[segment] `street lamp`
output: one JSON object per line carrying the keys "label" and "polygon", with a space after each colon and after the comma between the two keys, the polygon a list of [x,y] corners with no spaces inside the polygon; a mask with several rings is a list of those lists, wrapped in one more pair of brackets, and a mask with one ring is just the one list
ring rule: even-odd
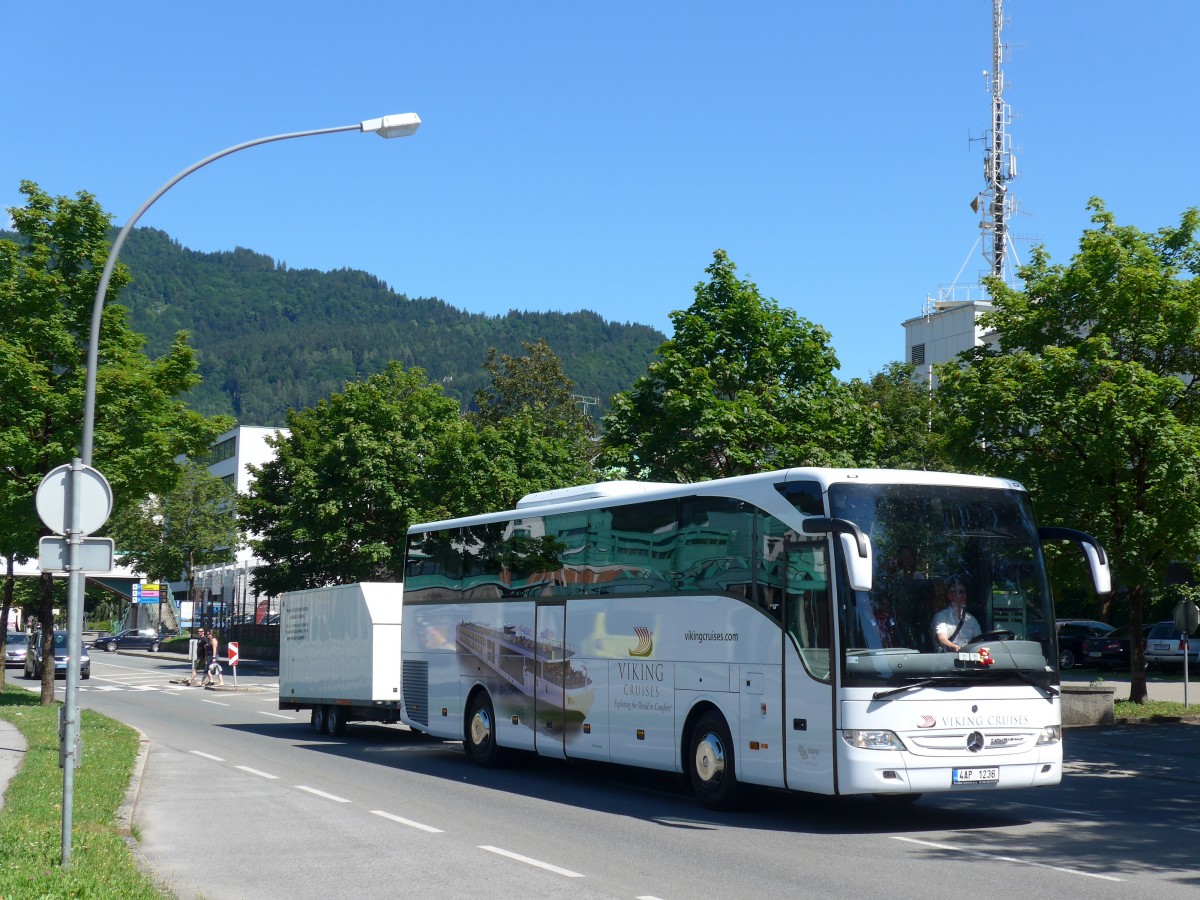
{"label": "street lamp", "polygon": [[[138,220],[159,198],[182,179],[213,161],[247,148],[288,139],[351,131],[377,134],[384,138],[404,137],[414,134],[422,122],[416,113],[406,113],[365,120],[357,124],[273,135],[238,144],[204,158],[175,175],[145,201],[122,228],[111,246],[95,295],[90,328],[80,457],[72,461],[68,491],[67,539],[68,599],[68,647],[82,647],[82,615],[84,600],[84,576],[81,568],[82,522],[79,501],[82,491],[83,467],[91,465],[92,459],[100,324],[106,293],[121,247]],[[73,770],[79,760],[76,746],[79,724],[77,693],[79,674],[78,649],[70,653],[67,669],[63,719],[61,760],[64,768],[62,831],[62,867],[70,865],[73,794]]]}

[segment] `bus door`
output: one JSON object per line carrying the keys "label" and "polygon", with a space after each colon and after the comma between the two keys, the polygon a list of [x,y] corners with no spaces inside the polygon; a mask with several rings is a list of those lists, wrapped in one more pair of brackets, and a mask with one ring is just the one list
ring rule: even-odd
{"label": "bus door", "polygon": [[565,704],[566,686],[570,670],[570,660],[573,650],[565,641],[565,601],[538,601],[536,608],[534,642],[534,686],[535,749],[541,755],[565,758],[564,742],[566,725]]}
{"label": "bus door", "polygon": [[834,767],[833,634],[830,584],[832,571],[828,540],[825,535],[801,536],[792,533],[784,543],[784,620],[785,638],[783,642],[785,779],[788,789],[832,793]]}

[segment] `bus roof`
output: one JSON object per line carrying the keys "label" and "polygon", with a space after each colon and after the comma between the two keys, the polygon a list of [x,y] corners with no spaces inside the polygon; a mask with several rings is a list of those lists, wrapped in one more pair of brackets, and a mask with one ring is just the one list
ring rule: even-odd
{"label": "bus roof", "polygon": [[817,481],[826,492],[831,485],[840,483],[889,484],[919,484],[1017,490],[1026,490],[1018,481],[993,477],[915,470],[828,468],[804,467],[690,483],[611,481],[532,493],[520,499],[513,510],[506,510],[410,526],[409,532],[421,532],[556,513],[596,506],[595,500],[611,499],[617,501],[666,499],[679,496],[736,494],[742,490],[762,484],[804,480]]}

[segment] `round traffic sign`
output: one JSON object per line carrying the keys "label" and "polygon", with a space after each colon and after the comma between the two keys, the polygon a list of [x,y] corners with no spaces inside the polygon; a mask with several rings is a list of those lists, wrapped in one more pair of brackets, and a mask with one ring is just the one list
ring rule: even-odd
{"label": "round traffic sign", "polygon": [[1174,611],[1174,621],[1177,628],[1186,635],[1192,634],[1200,624],[1200,612],[1195,603],[1187,600],[1180,600]]}
{"label": "round traffic sign", "polygon": [[[78,479],[79,491],[79,529],[84,534],[91,534],[104,525],[112,511],[113,497],[111,486],[99,471],[89,466],[81,466]],[[69,504],[69,486],[71,479],[71,464],[64,464],[52,470],[44,477],[37,490],[36,505],[39,516],[46,527],[58,534],[65,534],[70,513]]]}

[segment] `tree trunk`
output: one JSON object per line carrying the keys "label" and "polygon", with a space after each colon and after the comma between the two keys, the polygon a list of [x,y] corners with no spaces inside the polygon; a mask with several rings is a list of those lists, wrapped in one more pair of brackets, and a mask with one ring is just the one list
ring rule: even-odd
{"label": "tree trunk", "polygon": [[52,705],[55,701],[54,693],[55,677],[54,652],[53,581],[53,575],[43,571],[39,578],[39,586],[40,590],[38,620],[41,636],[41,657],[43,661],[42,669],[40,701],[42,705]]}
{"label": "tree trunk", "polygon": [[1130,701],[1143,704],[1148,698],[1146,678],[1145,645],[1142,636],[1144,605],[1144,594],[1142,585],[1130,586],[1129,593],[1130,611],[1129,615],[1131,671],[1130,692]]}

